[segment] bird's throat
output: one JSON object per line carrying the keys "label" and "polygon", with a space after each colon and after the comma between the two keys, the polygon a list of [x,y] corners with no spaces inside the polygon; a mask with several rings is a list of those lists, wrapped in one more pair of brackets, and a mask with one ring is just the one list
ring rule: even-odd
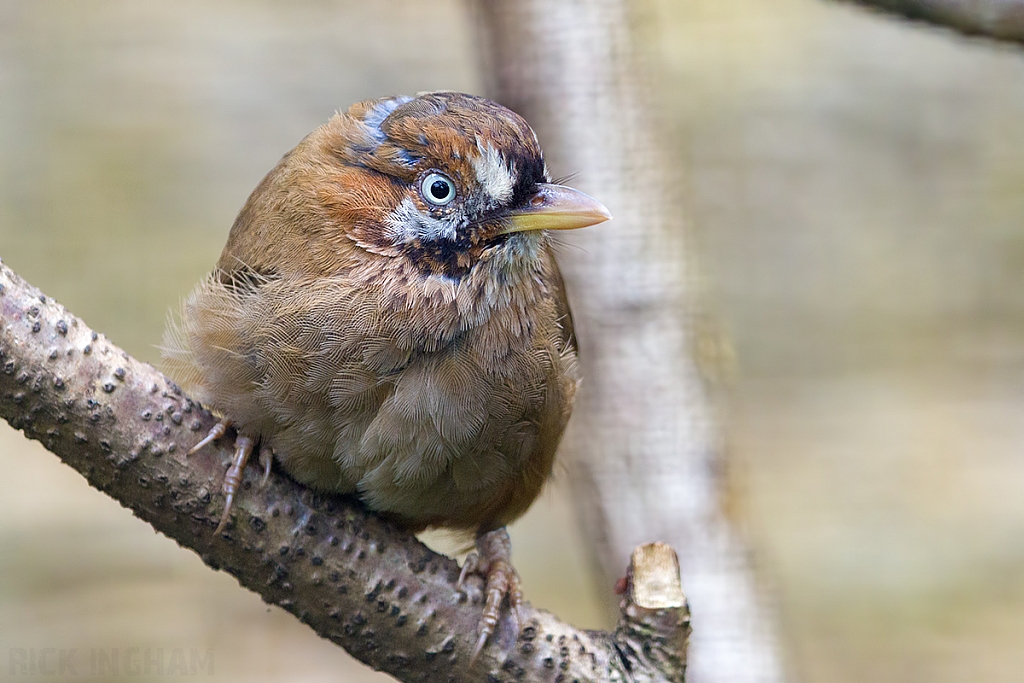
{"label": "bird's throat", "polygon": [[501,256],[497,252],[508,249],[514,249],[518,246],[510,243],[516,241],[512,235],[499,235],[484,241],[474,241],[467,237],[431,240],[414,239],[400,245],[399,250],[420,273],[427,276],[442,276],[458,281],[468,276],[477,265],[483,262]]}

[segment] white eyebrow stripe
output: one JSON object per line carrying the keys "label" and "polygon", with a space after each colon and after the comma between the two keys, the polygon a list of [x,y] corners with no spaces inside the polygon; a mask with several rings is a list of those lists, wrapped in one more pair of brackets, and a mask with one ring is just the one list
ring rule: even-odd
{"label": "white eyebrow stripe", "polygon": [[508,164],[497,149],[489,143],[485,145],[477,137],[477,147],[480,154],[471,160],[479,184],[495,203],[504,203],[512,198],[515,181],[515,170],[514,165]]}

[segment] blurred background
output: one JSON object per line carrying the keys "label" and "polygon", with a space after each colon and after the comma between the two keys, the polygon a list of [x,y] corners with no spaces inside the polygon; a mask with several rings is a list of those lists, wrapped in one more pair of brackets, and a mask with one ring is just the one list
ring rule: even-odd
{"label": "blurred background", "polygon": [[[729,513],[748,537],[760,581],[778,607],[785,661],[795,681],[1024,681],[1024,55],[1023,51],[819,0],[658,0],[642,25],[659,81],[658,98],[680,168],[707,302],[727,343],[719,380],[727,444]],[[137,357],[155,362],[166,313],[215,262],[235,214],[258,181],[283,153],[338,109],[363,98],[431,89],[481,90],[470,20],[459,0],[364,2],[224,0],[0,0],[0,259]],[[0,680],[33,680],[9,667],[12,651],[76,648],[79,677],[90,679],[86,654],[91,648],[214,651],[213,681],[386,680],[181,549],[95,490],[38,445],[0,424]],[[606,626],[592,578],[559,479],[511,533],[529,600],[582,627]]]}

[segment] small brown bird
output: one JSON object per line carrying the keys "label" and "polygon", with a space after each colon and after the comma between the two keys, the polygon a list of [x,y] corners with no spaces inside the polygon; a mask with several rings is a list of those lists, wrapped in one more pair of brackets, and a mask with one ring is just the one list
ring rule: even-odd
{"label": "small brown bird", "polygon": [[236,428],[235,457],[225,479],[224,528],[247,458],[255,449],[299,482],[322,491],[356,495],[370,508],[414,531],[441,526],[476,533],[477,550],[465,563],[460,583],[473,571],[486,577],[486,598],[477,652],[493,631],[505,596],[516,611],[522,600],[504,526],[526,512],[550,474],[557,446],[569,416],[579,379],[572,319],[547,230],[585,227],[611,218],[604,206],[578,191],[551,183],[535,133],[519,115],[489,100],[461,93],[439,92],[358,102],[309,135],[262,180],[238,215],[216,268],[184,301],[180,320],[169,327],[163,346],[167,370],[194,396],[220,413],[224,419],[193,451]]}

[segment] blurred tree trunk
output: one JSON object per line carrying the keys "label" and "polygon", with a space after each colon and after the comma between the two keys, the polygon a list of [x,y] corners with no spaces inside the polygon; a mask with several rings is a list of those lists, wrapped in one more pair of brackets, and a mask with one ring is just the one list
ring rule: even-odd
{"label": "blurred tree trunk", "polygon": [[688,680],[699,683],[783,680],[772,619],[760,603],[745,547],[720,510],[720,445],[707,394],[693,356],[694,284],[686,248],[679,175],[667,153],[668,142],[658,127],[641,54],[634,44],[632,5],[624,0],[479,0],[473,5],[479,24],[479,39],[491,96],[524,115],[537,130],[553,176],[573,174],[573,185],[604,201],[614,216],[613,222],[567,236],[576,249],[564,249],[560,259],[574,309],[585,379],[566,441],[578,514],[593,543],[595,559],[609,583],[624,571],[631,550],[642,541],[664,540],[680,552],[684,586],[694,615]]}

